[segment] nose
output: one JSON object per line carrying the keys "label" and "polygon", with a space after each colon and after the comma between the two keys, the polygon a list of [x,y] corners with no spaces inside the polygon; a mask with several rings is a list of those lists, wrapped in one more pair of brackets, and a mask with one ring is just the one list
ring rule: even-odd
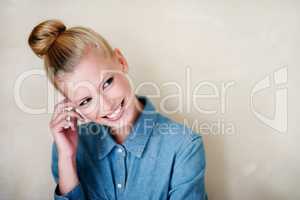
{"label": "nose", "polygon": [[100,108],[99,113],[101,117],[102,115],[102,117],[107,115],[113,112],[115,108],[115,104],[112,99],[111,99],[108,97],[104,95],[100,95]]}

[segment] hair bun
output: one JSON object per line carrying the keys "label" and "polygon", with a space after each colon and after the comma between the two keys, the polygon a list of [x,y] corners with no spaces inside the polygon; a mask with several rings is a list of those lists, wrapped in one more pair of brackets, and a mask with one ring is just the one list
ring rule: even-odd
{"label": "hair bun", "polygon": [[52,45],[61,33],[63,33],[66,29],[66,27],[62,21],[53,19],[54,20],[49,20],[42,22],[36,26],[34,28],[31,33],[29,37],[28,42],[31,48],[37,56],[41,57],[46,54]]}

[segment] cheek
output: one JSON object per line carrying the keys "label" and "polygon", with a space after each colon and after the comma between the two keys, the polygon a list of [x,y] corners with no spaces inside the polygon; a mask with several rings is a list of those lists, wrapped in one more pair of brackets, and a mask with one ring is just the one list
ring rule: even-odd
{"label": "cheek", "polygon": [[129,94],[131,90],[130,84],[126,77],[123,77],[119,75],[120,76],[117,76],[115,81],[110,91],[109,90],[109,95],[112,97],[120,97]]}
{"label": "cheek", "polygon": [[97,106],[95,105],[91,105],[86,108],[80,110],[81,114],[83,114],[86,118],[91,119],[92,119],[92,120],[96,118],[97,114]]}

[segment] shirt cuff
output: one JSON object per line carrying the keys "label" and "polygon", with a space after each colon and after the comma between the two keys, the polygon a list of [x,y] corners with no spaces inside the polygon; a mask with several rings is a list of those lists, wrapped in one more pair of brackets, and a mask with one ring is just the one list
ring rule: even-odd
{"label": "shirt cuff", "polygon": [[58,184],[57,184],[55,189],[54,200],[85,200],[85,198],[80,182],[78,185],[74,187],[71,191],[63,195],[60,195],[59,190]]}

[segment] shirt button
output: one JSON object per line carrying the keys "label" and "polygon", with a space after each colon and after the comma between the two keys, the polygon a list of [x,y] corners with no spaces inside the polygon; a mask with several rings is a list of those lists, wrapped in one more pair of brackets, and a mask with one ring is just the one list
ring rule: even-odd
{"label": "shirt button", "polygon": [[117,184],[118,189],[119,188],[122,188],[122,185],[121,184]]}
{"label": "shirt button", "polygon": [[121,148],[118,148],[118,152],[121,153],[123,152]]}

